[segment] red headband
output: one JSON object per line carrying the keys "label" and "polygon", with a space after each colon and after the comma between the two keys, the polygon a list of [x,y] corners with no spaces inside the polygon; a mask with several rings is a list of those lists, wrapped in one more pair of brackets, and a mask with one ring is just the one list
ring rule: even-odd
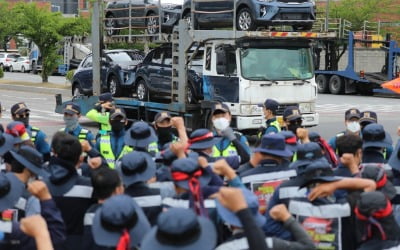
{"label": "red headband", "polygon": [[201,209],[202,203],[202,198],[201,194],[200,183],[198,179],[202,174],[202,170],[201,168],[190,174],[178,171],[174,172],[171,173],[173,181],[181,181],[188,180],[189,188],[193,196],[195,205],[195,212],[199,215],[203,214],[202,213],[202,207]]}
{"label": "red headband", "polygon": [[129,250],[130,248],[130,235],[128,231],[128,230],[125,229],[122,234],[116,247],[116,250]]}
{"label": "red headband", "polygon": [[213,138],[214,136],[212,132],[210,132],[202,136],[193,138],[194,139],[189,139],[188,142],[190,144],[192,144],[196,142],[204,140],[204,139]]}
{"label": "red headband", "polygon": [[297,142],[297,138],[294,136],[286,139],[285,138],[285,143],[288,144],[296,144]]}
{"label": "red headband", "polygon": [[384,173],[382,178],[378,181],[377,180],[376,185],[377,189],[379,189],[383,187],[387,182],[387,177],[386,173]]}

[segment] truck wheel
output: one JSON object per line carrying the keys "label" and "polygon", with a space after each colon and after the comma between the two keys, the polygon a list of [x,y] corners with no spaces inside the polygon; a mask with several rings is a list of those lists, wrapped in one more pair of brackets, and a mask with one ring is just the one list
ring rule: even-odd
{"label": "truck wheel", "polygon": [[144,80],[140,80],[137,85],[136,88],[136,92],[137,98],[141,101],[148,101],[149,99],[149,93],[146,82]]}
{"label": "truck wheel", "polygon": [[109,91],[113,96],[117,97],[121,96],[122,93],[120,84],[116,76],[112,75],[111,75],[108,80],[108,83],[107,83]]}
{"label": "truck wheel", "polygon": [[250,10],[251,9],[246,8],[242,8],[238,13],[236,18],[236,22],[237,30],[246,31],[252,31],[256,29],[256,26]]}
{"label": "truck wheel", "polygon": [[318,93],[327,93],[329,92],[329,88],[327,76],[325,75],[318,75],[316,78],[317,87],[318,89]]}
{"label": "truck wheel", "polygon": [[148,34],[154,34],[158,33],[159,29],[159,17],[153,13],[152,13],[147,16],[146,25]]}
{"label": "truck wheel", "polygon": [[332,94],[336,94],[336,95],[345,93],[344,92],[344,88],[345,88],[343,79],[339,76],[338,75],[334,75],[330,78],[329,83],[329,89]]}

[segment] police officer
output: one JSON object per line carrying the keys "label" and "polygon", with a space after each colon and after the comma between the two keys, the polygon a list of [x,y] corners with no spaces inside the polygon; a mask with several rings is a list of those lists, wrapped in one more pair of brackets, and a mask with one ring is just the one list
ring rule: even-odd
{"label": "police officer", "polygon": [[266,120],[266,127],[262,134],[259,134],[259,138],[263,137],[261,136],[263,135],[273,133],[277,133],[281,131],[281,127],[276,117],[276,112],[279,106],[278,102],[272,99],[266,99],[264,103],[258,106],[264,107],[263,108],[264,117]]}
{"label": "police officer", "polygon": [[125,144],[125,133],[126,135],[125,127],[127,123],[126,114],[122,108],[117,108],[110,111],[109,120],[110,125],[111,123],[111,131],[106,134],[101,134],[97,139],[96,148],[107,162],[109,167],[113,169],[115,166],[115,162],[119,159],[124,155],[132,151],[132,147]]}
{"label": "police officer", "polygon": [[87,118],[98,123],[99,125],[99,131],[98,136],[105,134],[111,131],[111,126],[109,122],[109,119],[110,111],[115,108],[113,104],[113,99],[112,94],[107,92],[108,93],[104,93],[99,96],[99,103],[96,104],[94,108],[89,111],[86,115]]}
{"label": "police officer", "polygon": [[93,134],[89,130],[82,127],[79,123],[79,119],[81,116],[81,110],[79,105],[72,102],[70,102],[65,105],[64,111],[63,109],[64,117],[63,117],[65,124],[65,128],[59,130],[59,131],[67,133],[77,138],[80,142],[84,140],[88,141],[93,147],[94,143],[94,138]]}
{"label": "police officer", "polygon": [[358,135],[360,135],[360,131],[361,129],[359,121],[360,119],[360,114],[361,114],[359,110],[355,108],[350,108],[352,109],[348,109],[345,113],[345,122],[346,130],[337,134],[329,140],[328,144],[330,145],[332,149],[336,151],[336,139],[341,136],[348,133],[352,133]]}
{"label": "police officer", "polygon": [[45,161],[49,160],[50,154],[50,147],[46,140],[46,134],[41,130],[38,127],[32,126],[29,123],[30,110],[26,105],[24,102],[20,102],[15,104],[11,107],[11,111],[12,119],[15,121],[19,121],[23,123],[26,128],[27,131],[30,136],[31,140],[34,144],[36,149],[41,153],[42,153]]}
{"label": "police officer", "polygon": [[240,133],[232,130],[230,124],[232,117],[229,108],[226,104],[218,103],[213,106],[212,112],[212,122],[215,129],[214,134],[223,137],[218,143],[214,145],[213,150],[213,157],[217,158],[217,157],[240,156],[241,163],[245,163],[249,160],[250,156],[250,149],[246,137]]}
{"label": "police officer", "polygon": [[360,118],[359,122],[361,127],[361,131],[362,131],[364,127],[372,123],[377,123],[378,119],[377,114],[375,112],[371,111],[364,111],[360,113]]}
{"label": "police officer", "polygon": [[[162,150],[167,143],[179,141],[185,143],[187,142],[188,138],[186,133],[186,129],[184,123],[183,118],[178,116],[174,117],[171,117],[170,113],[166,111],[161,111],[155,115],[154,122],[154,126],[158,139],[158,150]],[[178,138],[173,132],[173,127],[177,130],[178,134]]]}

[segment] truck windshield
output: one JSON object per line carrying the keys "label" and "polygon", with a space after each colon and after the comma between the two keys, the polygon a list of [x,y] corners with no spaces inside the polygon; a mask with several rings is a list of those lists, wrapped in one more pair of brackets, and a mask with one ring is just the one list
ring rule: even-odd
{"label": "truck windshield", "polygon": [[250,80],[282,80],[309,79],[313,77],[313,71],[311,55],[309,48],[244,48],[240,50],[241,68],[241,72],[243,77]]}

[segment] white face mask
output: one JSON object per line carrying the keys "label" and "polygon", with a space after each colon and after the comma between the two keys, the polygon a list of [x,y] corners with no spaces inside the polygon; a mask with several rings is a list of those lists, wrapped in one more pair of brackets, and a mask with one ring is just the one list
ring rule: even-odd
{"label": "white face mask", "polygon": [[351,122],[347,123],[347,130],[349,130],[349,131],[354,133],[359,132],[361,128],[359,123],[357,122]]}
{"label": "white face mask", "polygon": [[229,128],[229,122],[230,124],[229,120],[223,117],[219,118],[217,118],[212,121],[213,123],[213,125],[217,130],[222,131],[226,129],[228,126]]}

